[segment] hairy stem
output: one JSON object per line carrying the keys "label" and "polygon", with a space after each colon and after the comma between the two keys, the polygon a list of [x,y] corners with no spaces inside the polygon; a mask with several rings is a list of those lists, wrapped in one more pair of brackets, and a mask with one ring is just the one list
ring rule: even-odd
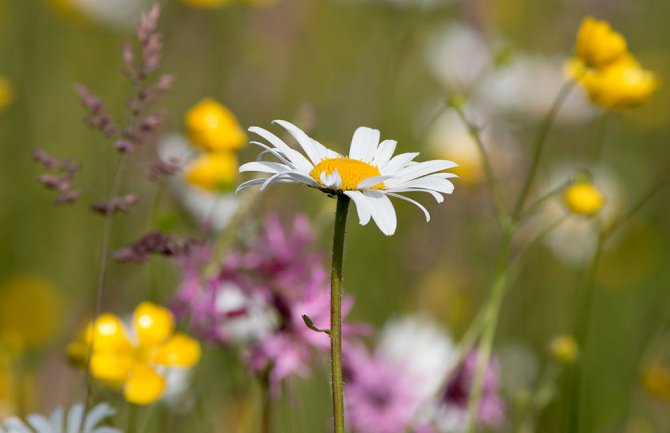
{"label": "hairy stem", "polygon": [[513,219],[516,220],[522,214],[529,192],[538,170],[539,164],[548,135],[556,119],[558,112],[566,99],[576,84],[576,80],[572,80],[565,83],[561,88],[550,110],[540,128],[535,142],[535,146],[531,164],[512,214]]}
{"label": "hairy stem", "polygon": [[342,349],[341,312],[343,254],[346,222],[350,198],[340,193],[337,197],[337,205],[334,228],[331,279],[331,325],[330,329],[331,347],[331,377],[332,387],[333,421],[334,433],[344,433],[344,407],[342,365]]}
{"label": "hairy stem", "polygon": [[468,432],[472,433],[477,431],[477,417],[483,389],[484,376],[488,365],[492,349],[499,314],[507,285],[510,278],[510,268],[508,264],[512,246],[512,231],[508,230],[504,232],[503,245],[496,269],[494,280],[489,298],[484,308],[484,327],[480,343],[478,349],[475,374],[471,389],[468,405]]}

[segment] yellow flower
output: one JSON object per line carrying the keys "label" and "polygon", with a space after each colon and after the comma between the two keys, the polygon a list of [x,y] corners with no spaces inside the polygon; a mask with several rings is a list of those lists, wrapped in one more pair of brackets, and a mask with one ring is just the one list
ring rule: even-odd
{"label": "yellow flower", "polygon": [[194,160],[187,166],[185,175],[186,181],[190,184],[207,190],[214,191],[226,190],[232,187],[238,176],[238,162],[235,154],[228,152],[222,152],[220,153],[207,153]]}
{"label": "yellow flower", "polygon": [[550,351],[553,357],[560,362],[566,364],[571,364],[575,362],[579,354],[579,349],[578,344],[574,338],[568,335],[561,335],[553,339],[550,344]]}
{"label": "yellow flower", "polygon": [[8,348],[18,351],[26,349],[37,349],[49,343],[55,337],[59,330],[62,316],[62,302],[57,289],[47,281],[35,277],[26,276],[13,278],[5,283],[0,289],[0,339]]}
{"label": "yellow flower", "polygon": [[605,203],[605,199],[600,190],[592,183],[584,181],[578,181],[567,188],[563,195],[563,201],[570,211],[576,214],[586,216],[591,216],[596,214],[601,210]]}
{"label": "yellow flower", "polygon": [[579,80],[580,83],[594,103],[602,108],[607,109],[623,110],[635,108],[649,101],[660,86],[660,81],[653,72],[643,69],[637,61],[628,54],[612,65],[600,71],[586,71]]}
{"label": "yellow flower", "polygon": [[0,112],[4,111],[10,106],[14,99],[14,95],[13,88],[10,81],[5,77],[0,75]]}
{"label": "yellow flower", "polygon": [[153,403],[161,397],[166,387],[166,380],[161,374],[165,367],[189,368],[195,365],[199,360],[201,352],[199,342],[181,333],[174,333],[174,319],[170,311],[163,307],[145,302],[136,307],[132,321],[132,329],[128,330],[120,318],[112,314],[101,314],[94,323],[88,325],[84,338],[70,345],[68,352],[71,359],[80,364],[84,364],[90,346],[91,350],[90,368],[91,376],[111,386],[123,389],[125,399],[131,403],[141,405]]}
{"label": "yellow flower", "polygon": [[225,107],[213,99],[207,98],[198,103],[187,112],[185,119],[187,129],[189,137],[196,146],[200,147],[206,151],[215,152],[236,150],[241,148],[246,144],[247,138],[246,134],[242,129],[233,113]]}
{"label": "yellow flower", "polygon": [[642,371],[641,378],[642,385],[646,392],[652,396],[670,403],[670,372],[667,367],[659,362],[653,362]]}
{"label": "yellow flower", "polygon": [[590,16],[586,16],[581,23],[577,36],[576,49],[577,56],[589,67],[599,69],[606,67],[614,62],[627,53],[627,45],[626,41],[622,35],[611,29],[609,22],[598,20]]}

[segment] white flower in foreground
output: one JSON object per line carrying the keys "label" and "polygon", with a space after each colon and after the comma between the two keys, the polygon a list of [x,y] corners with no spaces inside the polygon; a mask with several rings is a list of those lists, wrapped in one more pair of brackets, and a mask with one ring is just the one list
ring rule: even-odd
{"label": "white flower in foreground", "polygon": [[[383,233],[387,235],[394,234],[397,224],[396,212],[389,198],[394,197],[410,202],[420,208],[429,222],[430,216],[426,208],[414,200],[399,194],[410,192],[424,192],[430,194],[440,203],[444,200],[443,194],[452,194],[454,186],[450,180],[455,174],[441,172],[456,166],[454,162],[446,160],[434,160],[423,162],[414,162],[419,153],[404,153],[393,156],[397,142],[392,140],[385,140],[380,143],[380,131],[362,126],[355,131],[348,156],[341,155],[307,136],[303,131],[289,122],[278,120],[274,122],[282,126],[293,136],[307,156],[292,148],[274,134],[260,127],[250,127],[249,131],[258,135],[268,141],[270,145],[258,142],[251,142],[265,149],[259,156],[257,161],[244,164],[240,168],[240,172],[254,171],[271,174],[269,178],[255,179],[240,184],[237,191],[259,184],[262,191],[269,183],[298,183],[319,189],[330,194],[344,194],[351,198],[356,206],[360,224],[365,226],[372,218]],[[261,160],[268,152],[281,162],[270,162]]]}
{"label": "white flower in foreground", "polygon": [[96,427],[102,420],[112,415],[116,412],[111,406],[105,403],[100,403],[85,414],[83,404],[76,404],[69,410],[66,420],[62,407],[53,411],[49,418],[36,414],[29,415],[26,419],[27,423],[17,417],[13,417],[6,419],[0,428],[0,433],[111,433],[121,433],[120,430],[106,426]]}

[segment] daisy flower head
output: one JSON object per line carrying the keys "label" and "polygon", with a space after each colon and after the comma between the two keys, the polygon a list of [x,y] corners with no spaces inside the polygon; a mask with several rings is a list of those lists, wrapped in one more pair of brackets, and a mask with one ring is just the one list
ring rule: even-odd
{"label": "daisy flower head", "polygon": [[[457,175],[443,171],[458,166],[450,160],[413,161],[419,153],[404,153],[393,156],[397,143],[393,140],[380,140],[380,131],[362,126],[354,132],[348,156],[342,155],[322,145],[293,124],[282,120],[276,120],[299,144],[304,154],[292,148],[275,134],[260,127],[250,127],[249,131],[260,136],[270,144],[251,142],[264,148],[256,161],[243,164],[239,172],[259,172],[269,174],[269,177],[250,180],[241,184],[236,191],[257,185],[262,190],[272,183],[300,183],[318,189],[330,195],[346,195],[356,204],[360,224],[365,225],[372,219],[385,235],[394,235],[397,225],[397,216],[389,197],[405,200],[419,207],[429,222],[430,215],[425,207],[416,201],[401,194],[411,192],[424,192],[430,194],[440,203],[444,201],[443,195],[452,193],[455,185],[449,180]],[[277,158],[279,162],[266,161],[262,159],[268,153]]]}

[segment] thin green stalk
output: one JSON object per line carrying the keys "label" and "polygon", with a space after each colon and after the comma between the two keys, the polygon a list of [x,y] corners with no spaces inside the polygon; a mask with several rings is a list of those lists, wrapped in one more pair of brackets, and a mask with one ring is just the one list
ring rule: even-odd
{"label": "thin green stalk", "polygon": [[270,433],[271,429],[272,399],[271,399],[269,379],[270,370],[268,370],[261,375],[260,376],[260,396],[261,406],[260,429],[260,433]]}
{"label": "thin green stalk", "polygon": [[134,433],[137,431],[138,421],[138,416],[139,408],[135,405],[131,403],[128,403],[128,408],[126,422],[126,426],[125,433]]}
{"label": "thin green stalk", "polygon": [[597,274],[599,267],[604,244],[606,237],[603,231],[599,235],[594,255],[588,273],[584,287],[582,288],[579,314],[577,320],[575,334],[582,356],[580,361],[576,364],[572,379],[571,390],[569,425],[568,431],[575,433],[579,432],[581,425],[581,409],[582,385],[584,373],[584,363],[586,356],[586,348],[588,340],[590,319],[593,305],[593,296],[595,288]]}
{"label": "thin green stalk", "polygon": [[496,271],[494,280],[489,298],[485,306],[484,328],[481,341],[478,350],[475,374],[468,404],[468,433],[473,433],[477,431],[477,417],[483,389],[483,384],[485,372],[487,368],[491,353],[500,310],[505,291],[510,278],[508,263],[511,252],[512,244],[512,230],[505,230],[501,254],[496,267]]}
{"label": "thin green stalk", "polygon": [[594,137],[594,142],[591,157],[591,162],[594,167],[597,166],[601,158],[606,136],[607,125],[609,116],[608,117],[609,112],[605,110],[596,120],[595,130]]}
{"label": "thin green stalk", "polygon": [[560,109],[567,97],[577,83],[575,80],[569,80],[561,88],[548,114],[540,128],[535,142],[535,146],[530,168],[523,184],[521,192],[517,200],[512,214],[513,220],[517,220],[524,210],[524,206],[528,196],[529,192],[538,170],[539,164],[548,135],[554,123]]}
{"label": "thin green stalk", "polygon": [[465,114],[462,107],[462,101],[453,100],[449,103],[455,110],[459,118],[476,144],[481,158],[487,182],[493,198],[496,216],[498,223],[502,230],[506,230],[505,225],[506,212],[502,203],[502,199],[495,178],[495,176],[490,158],[485,148],[479,133],[479,128],[470,121]]}
{"label": "thin green stalk", "polygon": [[343,256],[346,222],[350,198],[340,193],[337,197],[337,204],[334,228],[331,279],[331,325],[329,334],[331,339],[331,372],[334,433],[344,433],[344,408],[342,367],[341,314],[342,280]]}
{"label": "thin green stalk", "polygon": [[[109,255],[109,246],[112,228],[113,216],[113,212],[107,212],[104,217],[99,266],[99,270],[94,315],[94,322],[101,313],[104,290],[108,267]],[[90,409],[92,393],[92,385],[90,367],[95,336],[94,332],[87,351],[85,370],[85,394],[84,403],[86,410]],[[129,153],[124,153],[118,160],[108,198],[108,202],[118,195],[121,185],[124,170]],[[86,418],[83,416],[82,424]]]}

